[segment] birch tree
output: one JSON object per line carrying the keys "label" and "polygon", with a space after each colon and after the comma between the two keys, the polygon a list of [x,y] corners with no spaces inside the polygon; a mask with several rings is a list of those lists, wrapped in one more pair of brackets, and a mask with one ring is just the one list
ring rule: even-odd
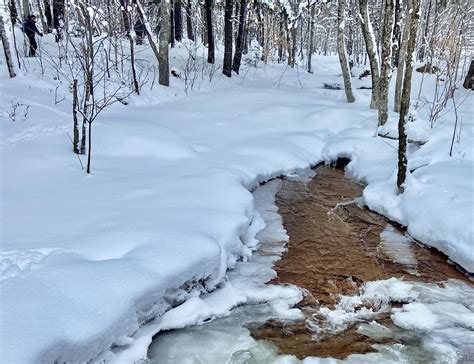
{"label": "birch tree", "polygon": [[338,23],[337,36],[337,48],[343,77],[344,81],[344,87],[347,100],[348,103],[351,103],[355,101],[352,91],[349,69],[347,61],[346,51],[344,41],[345,17],[345,8],[346,4],[345,0],[339,0],[338,5],[338,10],[337,17]]}
{"label": "birch tree", "polygon": [[373,109],[378,109],[378,98],[379,76],[379,62],[378,55],[377,46],[373,29],[368,10],[368,0],[359,0],[360,15],[360,19],[362,31],[367,51],[367,55],[369,59],[371,74],[372,93],[371,97],[370,108]]}
{"label": "birch tree", "polygon": [[8,39],[6,35],[4,21],[3,22],[3,18],[0,14],[0,36],[2,41],[5,58],[10,78],[12,78],[16,76],[15,72],[14,71],[12,58]]}
{"label": "birch tree", "polygon": [[392,45],[393,23],[393,15],[394,5],[393,0],[384,0],[384,16],[382,33],[381,66],[379,85],[379,106],[378,121],[379,125],[384,125],[388,118],[388,99],[389,85],[391,76],[392,54]]}
{"label": "birch tree", "polygon": [[169,86],[169,54],[168,56],[170,38],[171,26],[170,21],[171,13],[170,15],[171,5],[170,0],[161,0],[161,24],[159,36],[159,51],[158,55],[159,65],[159,83],[165,86]]}

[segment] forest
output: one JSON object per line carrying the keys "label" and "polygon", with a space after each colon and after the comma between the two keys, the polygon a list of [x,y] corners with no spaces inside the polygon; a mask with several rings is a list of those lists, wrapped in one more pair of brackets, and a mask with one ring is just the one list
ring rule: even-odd
{"label": "forest", "polygon": [[471,0],[4,0],[0,5],[0,157],[1,194],[0,291],[0,362],[5,363],[333,363],[466,363],[474,361],[474,99],[474,5]]}

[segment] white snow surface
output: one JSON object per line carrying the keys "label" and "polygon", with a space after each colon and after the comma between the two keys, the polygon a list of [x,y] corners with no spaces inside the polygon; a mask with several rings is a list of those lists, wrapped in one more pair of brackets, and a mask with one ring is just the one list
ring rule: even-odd
{"label": "white snow surface", "polygon": [[[55,105],[54,94],[56,84],[50,72],[41,76],[35,59],[28,59],[29,75],[19,72],[15,79],[7,79],[5,65],[1,63],[0,98],[1,207],[0,304],[0,363],[73,362],[96,361],[117,357],[112,347],[134,344],[133,336],[141,326],[183,302],[187,302],[178,310],[170,311],[171,322],[167,327],[180,326],[181,318],[186,322],[198,322],[206,316],[219,315],[250,298],[243,294],[240,302],[231,293],[232,301],[211,306],[200,296],[218,287],[234,290],[227,273],[239,259],[248,260],[259,245],[256,235],[263,227],[250,190],[273,177],[344,156],[352,159],[346,170],[349,175],[369,183],[363,194],[367,206],[406,226],[413,237],[442,251],[468,271],[474,271],[474,217],[472,96],[462,89],[468,99],[458,111],[463,124],[461,138],[456,141],[452,158],[448,153],[454,119],[449,112],[444,121],[430,130],[425,146],[410,149],[409,167],[416,170],[409,175],[404,195],[396,195],[396,145],[394,141],[373,137],[377,122],[376,113],[368,109],[370,90],[355,90],[356,104],[346,104],[343,91],[322,90],[322,82],[341,82],[337,57],[315,57],[315,75],[280,65],[259,66],[231,79],[217,76],[211,83],[205,80],[190,95],[185,95],[181,79],[173,79],[170,88],[143,88],[141,96],[131,96],[129,105],[116,104],[94,122],[92,165],[92,175],[86,175],[80,167],[66,134],[71,128],[70,97],[67,85],[60,85],[59,93],[67,99]],[[421,108],[410,130],[426,130],[426,115]],[[14,103],[22,104],[14,121],[8,116]],[[429,95],[434,81],[427,76],[423,91]],[[395,126],[396,114],[390,113],[390,125]],[[43,41],[52,43],[52,36],[46,35]],[[414,306],[407,314],[417,312]]]}

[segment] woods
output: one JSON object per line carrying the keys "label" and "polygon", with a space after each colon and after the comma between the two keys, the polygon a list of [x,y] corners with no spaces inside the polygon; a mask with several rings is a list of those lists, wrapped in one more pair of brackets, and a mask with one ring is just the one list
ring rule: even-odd
{"label": "woods", "polygon": [[[242,69],[260,63],[285,63],[292,67],[304,67],[309,73],[313,73],[315,55],[338,55],[343,85],[348,103],[356,100],[351,82],[355,77],[370,77],[371,93],[370,108],[378,111],[378,125],[383,126],[391,117],[390,108],[399,114],[399,180],[397,184],[401,192],[406,172],[406,134],[404,125],[409,117],[411,105],[410,82],[414,62],[424,63],[424,72],[436,73],[439,79],[450,79],[449,85],[439,91],[430,103],[433,124],[450,99],[455,99],[459,79],[468,80],[469,53],[468,48],[473,40],[468,30],[473,10],[469,1],[447,1],[431,0],[421,3],[410,0],[343,0],[323,2],[315,0],[295,1],[226,0],[221,2],[206,0],[202,3],[192,0],[169,0],[146,2],[139,0],[82,0],[73,2],[68,0],[20,1],[10,0],[3,10],[5,15],[1,22],[2,42],[10,77],[15,77],[14,54],[18,59],[18,69],[24,64],[27,54],[17,48],[18,30],[30,14],[37,15],[38,25],[44,33],[54,33],[60,57],[39,48],[37,59],[54,65],[58,75],[72,86],[75,79],[79,100],[72,108],[82,115],[90,137],[93,115],[115,102],[122,102],[130,92],[138,94],[151,73],[155,74],[155,65],[137,60],[136,53],[144,38],[156,57],[159,85],[170,86],[170,73],[177,77],[184,77],[186,90],[192,89],[198,72],[212,80],[214,74],[218,69],[227,77],[240,74]],[[172,71],[173,63],[169,55],[169,49],[183,45],[188,49],[188,66],[182,71]],[[208,66],[198,63],[196,50],[202,45],[206,50]],[[393,82],[395,91],[393,100],[389,100],[389,90]],[[63,62],[62,59],[77,59],[78,63]],[[97,101],[97,93],[102,94],[101,100]],[[78,145],[78,138],[74,137],[74,145]],[[28,42],[36,42],[34,35]],[[454,46],[446,46],[454,39]],[[73,147],[76,152],[84,149]]]}

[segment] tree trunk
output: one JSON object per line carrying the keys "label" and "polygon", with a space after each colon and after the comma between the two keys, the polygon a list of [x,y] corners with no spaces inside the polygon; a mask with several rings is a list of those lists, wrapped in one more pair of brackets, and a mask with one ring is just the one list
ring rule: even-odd
{"label": "tree trunk", "polygon": [[403,23],[403,31],[400,43],[399,50],[399,57],[398,62],[396,83],[395,87],[394,106],[394,111],[399,113],[400,109],[401,98],[403,83],[403,77],[405,65],[405,61],[407,49],[407,45],[410,32],[410,20],[411,18],[407,11],[405,13]]}
{"label": "tree trunk", "polygon": [[225,0],[224,26],[224,53],[223,74],[228,77],[231,77],[232,65],[232,40],[233,36],[232,21],[233,0]]}
{"label": "tree trunk", "polygon": [[2,41],[4,52],[6,62],[9,73],[10,78],[12,78],[16,76],[15,72],[14,71],[12,58],[10,50],[9,43],[8,39],[6,35],[4,21],[3,22],[3,18],[0,14],[0,36]]}
{"label": "tree trunk", "polygon": [[388,96],[391,73],[391,69],[392,59],[391,55],[392,51],[393,18],[393,13],[394,5],[393,0],[385,0],[384,18],[383,25],[381,43],[382,41],[381,60],[381,68],[379,84],[379,102],[378,125],[384,125],[388,118]]}
{"label": "tree trunk", "polygon": [[398,157],[398,162],[397,185],[399,193],[403,193],[407,169],[407,158],[406,154],[407,144],[407,138],[405,129],[406,117],[408,113],[410,103],[411,83],[413,68],[413,53],[415,49],[416,37],[418,28],[420,4],[420,0],[412,0],[412,9],[407,13],[411,14],[409,39],[408,41],[406,59],[406,67],[403,85],[403,90],[401,98],[401,103],[398,127],[399,138]]}
{"label": "tree trunk", "polygon": [[185,10],[186,12],[186,18],[187,34],[187,38],[193,41],[195,40],[192,23],[192,5],[191,0],[188,0],[186,4]]}
{"label": "tree trunk", "polygon": [[392,62],[395,67],[398,66],[399,55],[401,42],[401,23],[402,7],[402,3],[401,5],[402,0],[395,0],[395,12],[393,32],[392,39]]}
{"label": "tree trunk", "polygon": [[214,43],[213,24],[213,0],[205,0],[206,14],[207,35],[208,47],[208,63],[214,64],[215,60],[215,47]]}
{"label": "tree trunk", "polygon": [[92,141],[92,124],[90,121],[88,124],[88,150],[87,163],[87,167],[86,171],[89,175],[90,174],[91,168],[91,159]]}
{"label": "tree trunk", "polygon": [[[127,8],[128,3],[127,0],[120,0],[120,8],[122,16],[122,20],[124,29],[124,31],[127,35],[130,31],[131,25],[130,25],[128,13]],[[48,0],[51,1],[55,1],[53,0]]]}
{"label": "tree trunk", "polygon": [[77,86],[78,82],[76,78],[73,81],[72,93],[73,99],[72,107],[73,123],[73,152],[77,154],[79,154],[80,153],[78,143],[79,145],[79,136],[78,121],[77,117],[78,99],[78,95]]}
{"label": "tree trunk", "polygon": [[182,40],[183,29],[182,18],[182,13],[181,0],[174,0],[174,32],[175,40],[179,42],[183,41]]}
{"label": "tree trunk", "polygon": [[[138,14],[141,21],[145,26],[145,31],[150,46],[159,64],[160,72],[160,80],[161,78],[161,68],[162,70],[161,63],[162,55],[159,54],[162,52],[159,52],[155,42],[153,39],[152,34],[149,23],[147,19],[144,11],[140,2],[136,0],[132,0],[136,6],[136,9]],[[170,22],[163,21],[164,17],[163,9],[168,9],[167,18],[165,18],[169,20],[169,16],[170,0],[162,0],[162,27],[165,27],[165,33],[167,30],[168,38],[169,42],[169,23]],[[160,32],[160,50],[161,48],[161,30]],[[168,53],[166,49],[166,60],[168,57]],[[166,62],[167,69],[168,68],[168,59]],[[169,70],[165,73],[169,76]],[[169,85],[169,81],[166,85],[167,86]],[[167,24],[168,28],[166,28]]]}
{"label": "tree trunk", "polygon": [[245,15],[247,11],[247,0],[240,0],[239,24],[237,36],[236,41],[236,47],[233,60],[232,69],[239,75],[240,64],[241,65],[242,54],[244,46],[244,42],[245,22],[246,22]]}
{"label": "tree trunk", "polygon": [[345,0],[339,0],[338,7],[337,22],[338,20],[337,45],[338,53],[343,77],[344,81],[344,87],[347,100],[348,103],[351,103],[355,101],[352,91],[349,70],[347,60],[345,47],[344,40],[344,29],[345,21],[344,17],[345,13]]}
{"label": "tree trunk", "polygon": [[170,13],[171,9],[171,5],[170,0],[162,0],[161,5],[161,24],[159,38],[159,51],[158,55],[159,65],[159,84],[165,86],[169,86],[169,54],[168,56],[170,37],[170,32],[171,28],[170,25],[171,17]]}
{"label": "tree trunk", "polygon": [[315,8],[315,4],[311,4],[310,7],[309,29],[309,36],[308,53],[307,58],[308,56],[308,62],[307,69],[308,73],[313,73],[312,66],[312,61],[311,63],[313,53],[314,53],[313,47],[314,39],[314,22]]}
{"label": "tree trunk", "polygon": [[44,0],[43,2],[44,8],[44,12],[47,24],[48,29],[52,29],[53,27],[53,22],[51,8],[50,2],[48,0]]}
{"label": "tree trunk", "polygon": [[16,7],[15,0],[9,0],[9,13],[12,26],[13,28],[16,23],[17,17],[18,15]]}
{"label": "tree trunk", "polygon": [[374,31],[370,19],[368,9],[368,0],[359,0],[360,12],[360,17],[362,32],[366,46],[368,56],[370,65],[371,73],[372,93],[371,98],[370,109],[378,109],[378,97],[379,75],[379,64],[378,55]]}
{"label": "tree trunk", "polygon": [[42,8],[41,2],[40,0],[36,0],[36,5],[38,9],[39,17],[41,21],[42,27],[44,33],[48,33],[49,31],[47,21]]}
{"label": "tree trunk", "polygon": [[463,86],[464,88],[469,89],[474,89],[474,60],[471,60],[470,66],[467,74],[464,81]]}
{"label": "tree trunk", "polygon": [[421,37],[421,44],[419,47],[418,58],[420,62],[423,62],[425,58],[427,47],[427,41],[429,30],[430,16],[432,5],[432,0],[429,0],[428,7],[424,21],[424,29],[423,33]]}
{"label": "tree trunk", "polygon": [[132,36],[129,36],[130,51],[131,63],[132,77],[133,91],[138,95],[140,94],[139,90],[139,86],[136,74],[135,62],[134,45],[134,40]]}
{"label": "tree trunk", "polygon": [[22,13],[25,20],[30,14],[29,0],[22,0]]}
{"label": "tree trunk", "polygon": [[170,36],[169,43],[172,49],[175,45],[175,26],[174,7],[174,0],[170,0],[170,13],[169,17],[170,31]]}

